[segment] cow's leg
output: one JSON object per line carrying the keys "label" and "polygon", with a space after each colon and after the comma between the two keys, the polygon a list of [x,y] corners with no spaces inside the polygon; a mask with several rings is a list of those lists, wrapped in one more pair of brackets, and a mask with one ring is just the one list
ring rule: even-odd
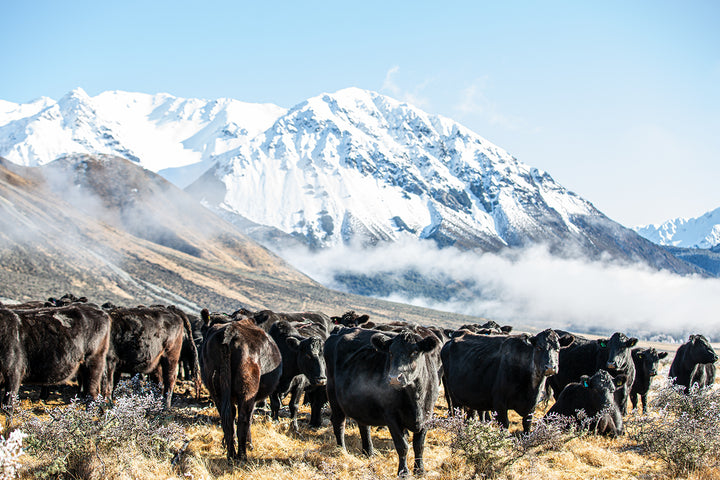
{"label": "cow's leg", "polygon": [[271,418],[276,422],[279,418],[279,412],[281,405],[280,393],[277,390],[270,394],[270,400]]}
{"label": "cow's leg", "polygon": [[642,413],[645,414],[646,414],[647,406],[647,393],[641,395],[642,407]]}
{"label": "cow's leg", "polygon": [[423,457],[424,453],[424,446],[427,429],[422,429],[413,434],[413,439],[414,461],[414,465],[413,474],[416,476],[422,475],[424,472],[424,461]]}
{"label": "cow's leg", "polygon": [[334,390],[328,387],[328,399],[331,409],[331,421],[336,439],[337,445],[344,450],[346,450],[345,439],[345,425],[346,417],[335,396]]}
{"label": "cow's leg", "polygon": [[[219,405],[220,414],[225,443],[226,444],[228,461],[232,461],[236,458],[235,441],[235,431],[234,427],[236,410],[231,398],[231,393],[228,391],[221,393],[222,399]],[[240,429],[238,421],[238,432]]]}
{"label": "cow's leg", "polygon": [[238,441],[238,457],[242,461],[247,460],[247,451],[249,446],[252,445],[250,429],[251,431],[252,414],[254,407],[255,399],[253,398],[248,401],[242,402],[238,407],[237,435]]}
{"label": "cow's leg", "polygon": [[453,407],[453,402],[452,397],[448,388],[448,383],[446,375],[443,375],[441,381],[442,379],[443,390],[444,388],[444,393],[448,408],[448,412],[449,416],[454,414]]}
{"label": "cow's leg", "polygon": [[311,392],[311,411],[310,428],[320,428],[322,425],[322,408],[327,399],[326,387],[322,386],[314,389]]}
{"label": "cow's leg", "polygon": [[509,428],[509,424],[508,411],[506,407],[502,407],[497,410],[497,412],[496,421],[505,428]]}
{"label": "cow's leg", "polygon": [[530,413],[524,416],[523,415],[522,422],[523,432],[526,434],[530,432],[532,424],[533,418],[533,412],[531,411]]}
{"label": "cow's leg", "polygon": [[362,448],[363,453],[369,457],[374,454],[374,449],[370,433],[370,428],[368,425],[364,425],[358,424],[359,431],[361,436]]}
{"label": "cow's leg", "polygon": [[297,414],[299,407],[299,402],[302,391],[302,385],[297,385],[292,388],[291,395],[289,406],[290,415],[291,421],[293,428],[296,432],[299,430],[297,420]]}
{"label": "cow's leg", "polygon": [[638,402],[638,394],[633,392],[631,392],[630,395],[630,401],[632,406],[632,410],[635,411],[636,411]]}
{"label": "cow's leg", "polygon": [[177,355],[167,356],[161,359],[160,365],[162,366],[163,378],[163,392],[165,396],[165,408],[170,409],[172,397],[177,379],[179,356],[179,352]]}
{"label": "cow's leg", "polygon": [[89,395],[92,399],[96,399],[102,393],[101,388],[106,366],[106,356],[105,352],[98,352],[86,359],[84,367],[81,367],[78,376],[85,395]]}
{"label": "cow's leg", "polygon": [[390,419],[388,417],[388,428],[398,455],[399,464],[398,467],[398,476],[405,476],[409,475],[409,471],[407,467],[407,456],[409,447],[404,430],[394,418]]}

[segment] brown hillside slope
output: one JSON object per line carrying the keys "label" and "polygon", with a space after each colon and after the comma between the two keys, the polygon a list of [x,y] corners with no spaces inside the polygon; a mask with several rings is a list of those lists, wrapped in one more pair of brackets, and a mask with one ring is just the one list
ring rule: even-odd
{"label": "brown hillside slope", "polygon": [[69,292],[87,296],[97,302],[111,301],[120,304],[173,303],[194,311],[204,307],[219,311],[232,311],[242,306],[252,309],[270,308],[283,311],[318,310],[336,315],[350,309],[368,313],[375,317],[455,325],[477,319],[331,291],[295,270],[280,258],[238,232],[235,227],[216,216],[185,193],[157,175],[121,158],[106,156],[72,156],[38,168],[19,167],[0,158],[0,298],[16,301],[40,299]]}

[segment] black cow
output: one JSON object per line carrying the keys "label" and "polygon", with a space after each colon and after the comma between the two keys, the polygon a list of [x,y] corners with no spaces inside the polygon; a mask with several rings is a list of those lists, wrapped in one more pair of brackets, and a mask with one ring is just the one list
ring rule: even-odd
{"label": "black cow", "polygon": [[326,314],[319,312],[276,312],[269,310],[264,310],[256,312],[250,312],[242,308],[241,310],[232,314],[233,318],[245,316],[252,319],[259,327],[268,332],[274,323],[284,320],[293,323],[312,323],[321,327],[328,335],[333,327],[332,320]]}
{"label": "black cow", "polygon": [[560,337],[553,331],[549,329],[532,336],[524,334],[515,336],[491,336],[475,334],[469,331],[454,338],[443,347],[441,353],[444,370],[444,382],[453,407],[465,407],[472,410],[497,412],[497,421],[505,427],[509,427],[508,410],[514,410],[523,417],[522,423],[525,433],[530,430],[533,413],[545,387],[546,377],[558,373],[558,355],[562,347],[569,345],[573,337]]}
{"label": "black cow", "polygon": [[634,348],[631,353],[635,368],[636,374],[630,393],[630,398],[633,410],[636,409],[638,402],[638,395],[642,403],[642,413],[645,414],[648,407],[647,400],[647,395],[653,377],[657,375],[660,360],[667,356],[667,352],[658,352],[653,348]]}
{"label": "black cow", "polygon": [[512,331],[513,327],[508,325],[504,326],[500,326],[497,322],[490,320],[482,324],[478,323],[472,324],[467,324],[462,326],[457,329],[458,330],[456,334],[461,334],[461,330],[469,331],[473,333],[486,335],[495,334],[499,335],[508,334]]}
{"label": "black cow", "polygon": [[57,298],[50,297],[47,302],[55,306],[60,307],[69,305],[73,303],[87,303],[88,301],[87,297],[78,297],[70,293],[65,293],[62,297],[55,299]]}
{"label": "black cow", "polygon": [[[151,374],[158,383],[162,382],[166,408],[170,407],[174,388],[177,378],[178,366],[184,335],[192,335],[191,326],[187,317],[182,311],[172,306],[168,307],[156,305],[150,307],[140,306],[131,308],[119,307],[107,309],[112,319],[112,339],[107,362],[107,378],[109,385],[114,386],[119,381],[121,373],[134,373]],[[197,349],[193,343],[191,348],[194,353],[194,371],[199,372]]]}
{"label": "black cow", "polygon": [[384,333],[358,328],[344,328],[336,334],[330,336],[324,345],[328,376],[327,390],[331,411],[331,420],[338,445],[345,449],[345,421],[347,417],[355,419],[360,431],[363,452],[369,456],[373,454],[370,426],[387,425],[399,458],[398,475],[408,475],[407,462],[408,445],[405,435],[406,430],[413,432],[414,474],[421,474],[424,470],[423,454],[425,437],[427,432],[426,421],[431,415],[439,393],[438,366],[433,352],[440,346],[434,335],[423,338],[416,334],[406,330],[399,333]]}
{"label": "black cow", "polygon": [[[270,397],[272,418],[278,420],[282,398],[290,392],[291,396],[289,407],[291,421],[295,430],[298,430],[297,413],[301,394],[307,387],[323,387],[327,382],[325,360],[323,355],[324,338],[315,335],[307,336],[303,335],[287,321],[280,321],[273,324],[269,332],[270,337],[274,340],[281,354],[283,367],[281,376],[277,387]],[[321,402],[319,408],[323,408]],[[317,416],[320,412],[314,412]]]}
{"label": "black cow", "polygon": [[675,379],[676,384],[684,387],[684,391],[687,392],[688,388],[697,383],[700,388],[714,384],[715,378],[715,367],[714,362],[718,361],[718,356],[704,335],[690,335],[689,340],[678,348],[670,368],[669,377]]}
{"label": "black cow", "polygon": [[[579,427],[587,426],[596,433],[615,436],[623,434],[623,425],[622,416],[614,398],[614,393],[617,388],[622,388],[626,379],[625,374],[619,374],[614,378],[605,370],[600,370],[590,377],[585,375],[581,376],[580,381],[570,383],[562,390],[555,403],[545,416],[560,415],[574,418]],[[585,419],[590,421],[589,425],[584,424]],[[584,411],[584,416],[580,415],[580,411]]]}
{"label": "black cow", "polygon": [[346,312],[340,316],[335,316],[331,317],[332,324],[348,327],[355,327],[370,320],[368,314],[359,315],[354,311],[351,310]]}
{"label": "black cow", "polygon": [[[628,397],[635,377],[635,369],[631,354],[631,348],[639,341],[635,338],[628,338],[624,333],[616,332],[609,338],[590,340],[578,335],[574,335],[575,340],[571,346],[561,351],[559,359],[559,372],[547,380],[556,398],[565,386],[569,383],[579,381],[582,375],[592,376],[596,372],[601,369],[607,370],[614,377],[621,374],[626,375],[626,381],[621,388],[616,389],[615,394],[616,402],[622,414],[626,414]],[[565,332],[556,331],[560,334]]]}
{"label": "black cow", "polygon": [[[207,310],[203,309],[201,315],[205,324],[203,331],[204,340],[201,352],[202,362],[202,378],[220,415],[228,459],[247,460],[247,448],[252,448],[251,431],[252,415],[256,401],[262,400],[272,393],[276,388],[282,372],[282,362],[280,352],[272,339],[249,319],[213,324]],[[237,415],[237,451],[236,449],[234,425]]]}
{"label": "black cow", "polygon": [[52,385],[64,383],[78,374],[82,378],[83,390],[92,397],[99,396],[110,341],[111,321],[107,314],[94,304],[74,304],[70,306],[59,308],[21,309],[16,310],[0,309],[0,378],[2,385],[0,399],[4,404],[10,395],[17,395],[21,383]]}

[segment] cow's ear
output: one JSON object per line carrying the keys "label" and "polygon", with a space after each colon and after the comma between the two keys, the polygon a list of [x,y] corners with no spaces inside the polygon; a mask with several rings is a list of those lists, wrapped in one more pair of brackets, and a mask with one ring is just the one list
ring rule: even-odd
{"label": "cow's ear", "polygon": [[434,335],[430,335],[430,336],[423,338],[421,341],[417,342],[418,351],[423,352],[429,352],[433,350],[438,347],[439,343],[438,339]]}
{"label": "cow's ear", "polygon": [[633,337],[633,338],[628,339],[625,344],[628,348],[634,347],[638,342],[638,339]]}
{"label": "cow's ear", "polygon": [[209,316],[209,312],[207,308],[205,308],[201,310],[201,318],[203,322],[206,326],[209,325],[210,320]]}
{"label": "cow's ear", "polygon": [[289,348],[293,351],[298,351],[300,347],[300,341],[299,339],[295,337],[290,336],[286,338],[286,343]]}
{"label": "cow's ear", "polygon": [[363,315],[362,315],[356,319],[356,324],[359,324],[367,322],[371,319],[369,319],[369,315],[365,314]]}
{"label": "cow's ear", "polygon": [[341,318],[342,317],[332,316],[331,319],[332,323],[336,325],[340,324]]}
{"label": "cow's ear", "polygon": [[371,342],[375,349],[385,352],[388,351],[392,339],[386,335],[379,333],[371,336]]}
{"label": "cow's ear", "polygon": [[573,344],[575,340],[575,336],[568,334],[564,334],[559,338],[559,342],[562,349],[569,346]]}
{"label": "cow's ear", "polygon": [[627,380],[627,376],[624,374],[618,374],[613,380],[613,382],[616,387],[616,388],[620,388],[624,386],[626,384]]}
{"label": "cow's ear", "polygon": [[606,348],[608,343],[608,340],[606,339],[598,339],[597,342],[601,348]]}
{"label": "cow's ear", "polygon": [[587,375],[583,375],[582,377],[581,375],[580,381],[581,385],[585,388],[589,388],[589,378]]}
{"label": "cow's ear", "polygon": [[456,331],[448,328],[445,328],[443,331],[445,335],[449,338],[453,338]]}
{"label": "cow's ear", "polygon": [[500,327],[500,330],[504,333],[509,333],[512,331],[513,327],[509,325],[504,326]]}
{"label": "cow's ear", "polygon": [[658,355],[659,358],[662,359],[666,357],[667,357],[668,353],[669,352],[660,352]]}

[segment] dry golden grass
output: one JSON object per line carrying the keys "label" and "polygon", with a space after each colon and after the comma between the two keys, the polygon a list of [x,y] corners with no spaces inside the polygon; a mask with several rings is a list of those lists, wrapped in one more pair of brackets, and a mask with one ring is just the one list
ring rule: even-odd
{"label": "dry golden grass", "polygon": [[[323,427],[317,430],[308,429],[309,407],[302,407],[299,416],[300,432],[292,432],[288,418],[282,417],[276,424],[257,412],[252,427],[254,450],[249,451],[247,463],[233,465],[227,461],[217,412],[205,393],[198,404],[192,397],[190,384],[179,382],[173,414],[176,420],[185,427],[190,443],[173,468],[168,461],[161,462],[146,459],[129,451],[121,458],[98,458],[89,462],[83,478],[104,480],[109,478],[158,480],[165,479],[203,479],[304,480],[327,479],[353,480],[396,479],[397,457],[388,430],[384,428],[371,430],[376,453],[371,459],[362,455],[359,433],[353,422],[349,420],[346,432],[347,453],[337,448],[326,410]],[[590,435],[570,440],[558,451],[538,450],[522,457],[497,477],[510,480],[529,479],[663,479],[672,478],[661,461],[644,456],[627,436],[614,439]],[[449,433],[432,429],[427,436],[425,452],[426,479],[447,480],[472,477],[472,468],[459,456],[451,453]],[[720,480],[720,470],[697,471],[687,478],[693,480]],[[22,478],[33,478],[37,460],[25,454]],[[511,431],[520,431],[520,417],[511,412]],[[447,412],[442,394],[435,412],[443,417]],[[24,400],[21,407],[40,412],[39,404]],[[412,466],[413,454],[411,448],[407,463]],[[538,408],[536,419],[545,411]],[[62,398],[49,403],[61,404]]]}

